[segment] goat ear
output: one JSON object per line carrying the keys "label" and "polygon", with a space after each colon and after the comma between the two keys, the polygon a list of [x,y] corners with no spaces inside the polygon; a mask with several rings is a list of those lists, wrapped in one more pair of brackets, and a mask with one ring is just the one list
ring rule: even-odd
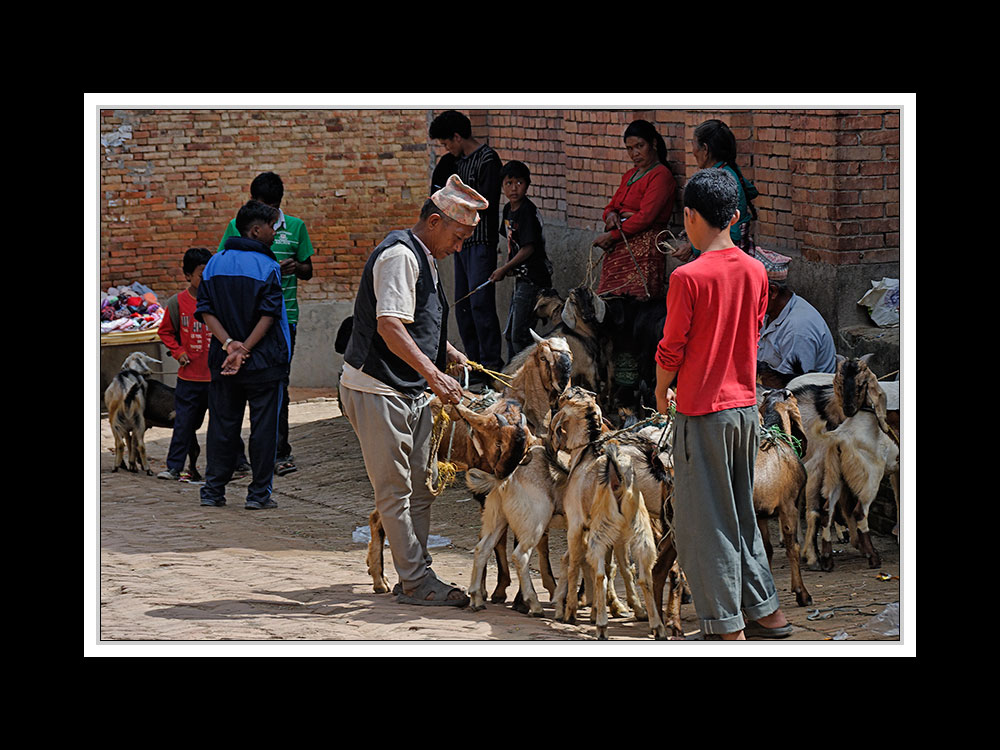
{"label": "goat ear", "polygon": [[619,473],[617,463],[608,455],[608,477],[609,487],[614,495],[619,495],[622,479]]}
{"label": "goat ear", "polygon": [[603,322],[606,314],[607,306],[604,300],[600,296],[596,295],[593,297],[596,320],[599,322]]}
{"label": "goat ear", "polygon": [[485,453],[481,442],[478,434],[476,430],[471,430],[471,439],[473,446],[477,453],[481,456]]}
{"label": "goat ear", "polygon": [[567,302],[561,313],[561,319],[569,328],[575,330],[576,326],[576,321],[575,306]]}

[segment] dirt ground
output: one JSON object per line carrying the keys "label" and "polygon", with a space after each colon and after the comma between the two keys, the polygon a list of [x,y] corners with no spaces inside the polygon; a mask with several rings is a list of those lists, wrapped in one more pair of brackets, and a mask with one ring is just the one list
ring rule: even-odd
{"label": "dirt ground", "polygon": [[[352,428],[340,412],[333,392],[292,389],[290,440],[299,471],[273,480],[277,510],[247,511],[242,506],[247,479],[231,483],[226,508],[201,508],[198,483],[168,482],[141,473],[111,472],[113,443],[106,417],[101,420],[98,488],[85,520],[96,524],[93,554],[99,580],[85,628],[94,627],[92,646],[104,649],[130,644],[162,646],[243,644],[253,651],[267,644],[293,642],[342,649],[390,645],[427,646],[520,645],[534,655],[542,642],[582,656],[599,648],[586,609],[577,625],[557,623],[536,570],[535,581],[546,615],[535,619],[510,609],[517,583],[508,588],[506,605],[488,604],[484,611],[401,605],[389,594],[374,594],[365,563],[366,542],[354,540],[356,531],[366,531],[373,496]],[[875,535],[874,541],[884,560],[880,569],[870,570],[863,555],[848,544],[835,544],[835,569],[831,572],[803,571],[814,604],[800,609],[789,592],[789,569],[784,548],[776,543],[773,570],[784,610],[795,632],[782,642],[755,641],[743,646],[802,656],[801,647],[858,644],[901,647],[898,614],[892,619],[901,599],[900,548],[895,538]],[[443,492],[434,505],[431,533],[440,545],[431,550],[439,577],[467,588],[479,526],[479,507],[461,483]],[[629,617],[610,620],[611,648],[628,646],[665,655],[672,649],[726,649],[734,646],[702,641],[692,604],[682,609],[686,641],[653,642],[645,624]],[[154,474],[163,470],[170,430],[151,428],[145,441]],[[565,532],[555,531],[552,546],[556,576]],[[386,549],[386,574],[391,584],[397,580]],[[772,521],[771,540],[781,540],[776,521]],[[491,560],[488,576],[492,590],[496,570]],[[620,578],[616,589],[625,601]]]}

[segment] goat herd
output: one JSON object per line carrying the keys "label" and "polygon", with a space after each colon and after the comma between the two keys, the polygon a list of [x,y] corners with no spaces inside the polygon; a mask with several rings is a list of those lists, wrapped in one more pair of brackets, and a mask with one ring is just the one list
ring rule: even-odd
{"label": "goat herd", "polygon": [[[670,416],[657,415],[614,429],[605,415],[615,406],[608,402],[607,373],[594,370],[609,360],[592,354],[602,348],[592,337],[595,294],[584,288],[571,291],[560,319],[576,324],[560,326],[545,338],[533,333],[536,342],[509,363],[501,393],[465,394],[468,405],[444,406],[435,398],[430,403],[436,422],[446,425],[431,463],[465,473],[465,483],[482,507],[482,523],[468,591],[473,611],[486,608],[485,568],[492,552],[497,560],[498,582],[489,600],[503,603],[511,580],[507,556],[507,531],[514,533],[513,561],[520,587],[513,608],[535,616],[543,615],[528,563],[537,550],[542,582],[554,604],[556,621],[573,623],[580,603],[589,603],[599,639],[607,639],[608,617],[626,614],[613,585],[617,571],[623,578],[626,603],[638,621],[647,621],[655,639],[683,636],[679,614],[685,580],[677,562],[672,533],[672,472]],[[889,476],[898,507],[899,446],[897,433],[887,420],[887,398],[865,358],[840,360],[834,376],[803,376],[779,391],[758,387],[761,440],[755,467],[754,505],[769,561],[773,555],[766,521],[777,514],[791,569],[791,587],[799,607],[812,602],[802,577],[800,556],[811,569],[831,570],[834,523],[848,528],[852,542],[867,556],[870,568],[882,564],[869,535],[867,516],[884,476]],[[371,532],[367,561],[377,594],[390,590],[383,569],[384,535],[377,510],[369,517]],[[548,535],[552,528],[566,528],[566,550],[558,583],[550,565]],[[804,507],[806,522],[804,541],[800,550],[799,517]]]}
{"label": "goat herd", "polygon": [[[608,616],[627,613],[615,592],[616,570],[623,578],[627,605],[657,639],[682,636],[680,610],[684,579],[676,558],[672,533],[672,470],[670,417],[656,414],[648,418],[623,417],[613,390],[608,337],[599,331],[603,301],[585,287],[573,290],[565,302],[554,295],[540,297],[536,313],[561,321],[545,339],[534,332],[535,344],[516,356],[507,367],[502,392],[466,393],[467,405],[443,406],[434,398],[430,404],[436,425],[445,424],[431,458],[431,477],[440,466],[465,472],[465,483],[482,507],[482,525],[468,591],[473,611],[486,607],[485,570],[491,551],[497,558],[498,582],[489,600],[503,603],[511,580],[507,556],[507,532],[514,534],[513,560],[520,587],[513,607],[537,617],[543,613],[529,570],[530,557],[537,551],[542,580],[560,622],[573,623],[582,600],[590,604],[599,639],[607,638]],[[868,512],[884,476],[889,476],[899,513],[899,451],[897,409],[888,409],[885,390],[867,364],[868,358],[840,359],[834,376],[802,376],[780,390],[758,389],[761,441],[756,461],[753,500],[768,558],[772,557],[767,520],[777,514],[791,570],[791,587],[799,607],[812,603],[801,573],[800,556],[811,569],[831,570],[834,524],[847,525],[852,543],[867,556],[870,568],[881,564],[868,530]],[[126,444],[132,471],[137,461],[149,473],[141,435],[149,425],[170,426],[169,388],[148,378],[150,357],[131,354],[105,395],[116,446],[114,471],[123,465]],[[390,591],[383,569],[384,533],[376,510],[369,518],[372,533],[366,561],[377,593]],[[567,544],[558,583],[549,559],[549,530],[565,527]],[[799,518],[804,509],[806,526],[800,551]],[[662,318],[649,325],[662,331]],[[613,428],[609,416],[623,426]],[[435,477],[431,491],[441,488]]]}

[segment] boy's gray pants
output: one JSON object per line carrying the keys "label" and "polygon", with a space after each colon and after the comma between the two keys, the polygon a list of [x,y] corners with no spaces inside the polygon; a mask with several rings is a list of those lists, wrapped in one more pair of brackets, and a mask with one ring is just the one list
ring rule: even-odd
{"label": "boy's gray pants", "polygon": [[390,547],[392,560],[400,581],[406,589],[414,589],[429,571],[432,559],[427,550],[431,504],[434,498],[425,484],[433,419],[425,397],[414,399],[373,394],[340,387],[341,407],[358,436],[368,476],[374,489],[375,501]]}
{"label": "boy's gray pants", "polygon": [[744,613],[749,620],[757,620],[778,610],[778,598],[757,523],[752,501],[754,468],[759,442],[757,409],[754,405],[693,417],[676,412],[673,449],[674,465],[674,526],[678,561],[688,581],[703,633],[718,634],[737,632],[745,627]]}

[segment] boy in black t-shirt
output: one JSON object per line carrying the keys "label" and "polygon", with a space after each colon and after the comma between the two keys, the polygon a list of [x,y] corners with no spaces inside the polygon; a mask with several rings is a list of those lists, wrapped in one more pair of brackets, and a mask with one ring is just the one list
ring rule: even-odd
{"label": "boy in black t-shirt", "polygon": [[507,262],[498,268],[490,277],[492,281],[498,282],[510,273],[516,277],[505,334],[508,348],[507,361],[534,342],[530,333],[538,291],[551,286],[551,265],[546,256],[542,226],[536,207],[526,195],[530,180],[529,168],[520,161],[513,160],[506,163],[501,170],[501,186],[508,203],[504,206],[500,234],[507,238],[508,251]]}

